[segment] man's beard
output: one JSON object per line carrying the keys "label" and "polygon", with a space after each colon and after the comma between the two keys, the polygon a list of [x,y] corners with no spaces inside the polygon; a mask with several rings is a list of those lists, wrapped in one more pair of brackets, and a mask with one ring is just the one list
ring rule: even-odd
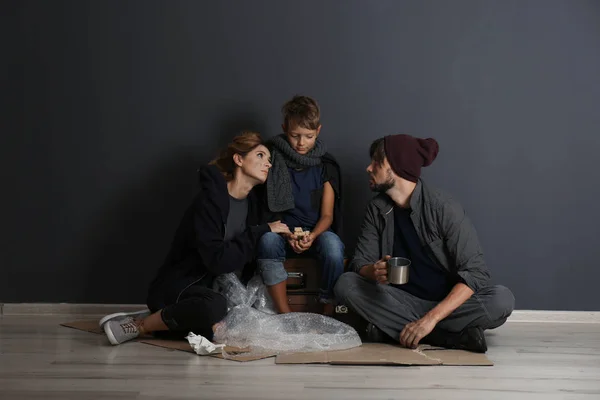
{"label": "man's beard", "polygon": [[371,190],[375,192],[385,193],[393,187],[394,187],[394,183],[393,181],[389,182],[390,181],[383,183],[379,184],[375,184],[371,186]]}
{"label": "man's beard", "polygon": [[387,180],[384,183],[374,184],[371,185],[371,190],[375,192],[384,193],[394,187],[394,181],[390,170],[387,171],[387,177],[386,175]]}

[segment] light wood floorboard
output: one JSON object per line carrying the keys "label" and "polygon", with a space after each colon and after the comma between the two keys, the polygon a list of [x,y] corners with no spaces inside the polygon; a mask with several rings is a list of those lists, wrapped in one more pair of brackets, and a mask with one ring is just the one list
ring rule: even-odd
{"label": "light wood floorboard", "polygon": [[341,399],[487,399],[567,399],[600,400],[600,324],[509,323],[487,335],[489,348],[488,357],[496,364],[492,367],[423,367],[295,365],[275,365],[273,359],[239,363],[159,348],[138,343],[129,343],[116,347],[110,346],[104,337],[58,326],[65,317],[17,316],[2,316],[0,320],[0,399],[156,399]]}

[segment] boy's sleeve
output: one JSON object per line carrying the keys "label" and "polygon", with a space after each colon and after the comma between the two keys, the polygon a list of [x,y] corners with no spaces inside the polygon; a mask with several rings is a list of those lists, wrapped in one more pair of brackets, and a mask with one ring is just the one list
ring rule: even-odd
{"label": "boy's sleeve", "polygon": [[341,212],[342,208],[342,193],[341,170],[339,165],[331,155],[328,152],[323,163],[323,182],[330,182],[335,194],[334,219],[332,225],[332,229],[336,234],[341,235],[343,229],[342,214]]}
{"label": "boy's sleeve", "polygon": [[341,188],[340,180],[341,180],[339,167],[335,164],[329,162],[325,162],[323,169],[323,183],[330,182],[333,188],[337,199],[340,195],[340,186]]}

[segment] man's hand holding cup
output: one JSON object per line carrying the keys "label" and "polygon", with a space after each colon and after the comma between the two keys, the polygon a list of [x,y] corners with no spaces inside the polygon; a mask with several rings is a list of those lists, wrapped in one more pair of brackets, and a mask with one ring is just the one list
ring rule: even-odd
{"label": "man's hand holding cup", "polygon": [[360,274],[380,284],[388,284],[387,276],[388,274],[387,261],[392,257],[386,254],[382,259],[371,265],[364,266]]}

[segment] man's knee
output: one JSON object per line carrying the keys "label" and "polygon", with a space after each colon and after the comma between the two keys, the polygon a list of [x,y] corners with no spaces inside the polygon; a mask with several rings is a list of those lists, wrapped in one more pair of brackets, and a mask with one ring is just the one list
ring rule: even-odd
{"label": "man's knee", "polygon": [[515,299],[513,293],[506,286],[497,285],[493,286],[489,301],[486,303],[486,307],[491,319],[496,321],[507,319],[513,312],[515,304]]}
{"label": "man's knee", "polygon": [[356,287],[360,279],[361,279],[359,275],[354,272],[346,272],[341,275],[338,279],[334,287],[334,293],[336,298],[341,302],[345,302],[351,295],[351,294]]}

